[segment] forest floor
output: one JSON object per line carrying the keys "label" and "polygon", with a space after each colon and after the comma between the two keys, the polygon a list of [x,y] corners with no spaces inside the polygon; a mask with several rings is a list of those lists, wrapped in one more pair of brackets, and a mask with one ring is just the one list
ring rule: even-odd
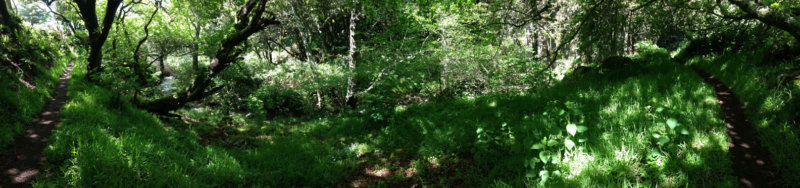
{"label": "forest floor", "polygon": [[68,98],[67,93],[67,87],[74,60],[69,63],[66,70],[61,76],[52,96],[49,99],[45,107],[38,117],[34,118],[32,122],[25,127],[24,133],[16,138],[14,143],[3,151],[7,151],[0,158],[0,169],[3,175],[1,187],[29,187],[32,180],[43,171],[41,165],[45,158],[42,152],[47,145],[52,130],[60,125],[60,119],[59,115],[62,107],[66,102]]}
{"label": "forest floor", "polygon": [[729,146],[729,152],[732,162],[734,174],[737,176],[740,187],[785,187],[779,176],[773,168],[769,152],[761,145],[756,133],[744,112],[744,107],[736,95],[733,94],[729,87],[707,72],[695,68],[694,71],[703,78],[705,82],[713,86],[722,109],[727,130],[726,132],[731,139]]}

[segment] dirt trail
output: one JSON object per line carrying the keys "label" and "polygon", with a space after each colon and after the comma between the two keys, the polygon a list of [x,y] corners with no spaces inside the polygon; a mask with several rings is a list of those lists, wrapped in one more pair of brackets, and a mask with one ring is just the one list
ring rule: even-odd
{"label": "dirt trail", "polygon": [[69,76],[72,70],[74,60],[68,64],[65,72],[61,77],[52,95],[40,115],[33,119],[31,123],[27,125],[23,134],[18,136],[13,144],[3,150],[5,153],[0,158],[0,169],[3,176],[0,187],[31,187],[30,183],[35,177],[43,172],[41,164],[45,159],[42,153],[47,144],[51,134],[51,130],[60,125],[59,115],[61,108],[67,100],[67,88]]}
{"label": "dirt trail", "polygon": [[729,143],[729,154],[731,158],[734,175],[738,177],[739,187],[786,187],[772,166],[771,158],[769,152],[761,146],[752,124],[748,120],[744,112],[744,108],[740,101],[725,84],[718,80],[708,73],[698,69],[693,69],[697,74],[704,78],[705,82],[713,86],[722,109],[727,128],[726,132],[731,139]]}

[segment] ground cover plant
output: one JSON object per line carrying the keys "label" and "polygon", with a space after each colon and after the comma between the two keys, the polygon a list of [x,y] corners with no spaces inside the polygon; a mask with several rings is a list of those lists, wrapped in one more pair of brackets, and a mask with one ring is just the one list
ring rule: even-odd
{"label": "ground cover plant", "polygon": [[[784,180],[796,184],[800,179],[796,174],[800,170],[800,166],[790,162],[800,159],[800,154],[791,151],[797,151],[800,141],[798,134],[798,105],[795,93],[800,89],[796,79],[788,77],[781,79],[780,75],[789,74],[797,69],[796,61],[785,61],[764,59],[762,52],[757,51],[745,52],[706,57],[699,57],[690,61],[690,65],[696,66],[717,76],[731,86],[732,90],[738,94],[745,104],[746,112],[754,124],[764,145],[769,149],[777,163],[786,165],[779,165],[778,168],[784,176]],[[776,79],[770,75],[779,75]]]}
{"label": "ground cover plant", "polygon": [[0,1],[0,142],[0,187],[654,187],[800,187],[799,147],[800,37],[800,3],[788,0],[623,0],[425,0],[100,0],[10,0]]}

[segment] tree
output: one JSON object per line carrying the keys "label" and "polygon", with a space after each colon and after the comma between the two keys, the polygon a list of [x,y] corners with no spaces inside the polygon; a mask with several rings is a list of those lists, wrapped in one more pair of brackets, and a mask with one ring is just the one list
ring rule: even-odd
{"label": "tree", "polygon": [[88,42],[89,48],[89,53],[87,69],[88,69],[87,77],[89,80],[93,80],[93,76],[102,70],[101,64],[102,58],[102,48],[108,36],[114,20],[116,12],[123,0],[109,0],[106,5],[106,10],[101,26],[98,22],[96,10],[96,0],[74,0],[82,17],[85,26],[89,34]]}
{"label": "tree", "polygon": [[748,15],[754,17],[760,21],[770,26],[778,28],[787,32],[791,35],[797,40],[800,40],[800,14],[794,12],[777,10],[772,7],[768,7],[754,1],[746,0],[729,0],[729,2],[735,5]]}
{"label": "tree", "polygon": [[187,103],[203,99],[215,93],[225,86],[215,86],[212,79],[216,77],[229,66],[237,61],[240,55],[245,51],[245,47],[238,46],[243,43],[252,35],[257,32],[262,30],[268,26],[280,24],[275,15],[265,12],[268,0],[248,0],[245,4],[239,11],[236,16],[237,20],[233,31],[223,40],[212,61],[206,70],[202,70],[196,75],[194,80],[190,86],[175,96],[169,96],[140,104],[144,108],[151,112],[156,113],[165,114],[182,107]]}
{"label": "tree", "polygon": [[[355,78],[355,73],[356,65],[353,57],[355,53],[356,47],[355,39],[356,19],[357,21],[355,8],[351,8],[350,13],[348,36],[349,43],[348,48],[348,53],[345,59],[348,63],[348,67],[353,75],[349,76],[347,85],[346,102],[349,106],[354,107],[356,103],[354,98],[355,94],[355,85],[356,87]],[[354,6],[358,1],[354,0],[353,2]]]}
{"label": "tree", "polygon": [[2,32],[10,33],[12,34],[20,29],[20,19],[16,16],[14,14],[12,9],[12,5],[10,1],[11,0],[3,0],[0,4],[0,24],[8,28],[3,28]]}

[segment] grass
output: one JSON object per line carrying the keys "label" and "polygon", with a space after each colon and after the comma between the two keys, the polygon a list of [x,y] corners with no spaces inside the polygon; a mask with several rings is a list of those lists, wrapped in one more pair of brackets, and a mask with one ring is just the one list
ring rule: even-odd
{"label": "grass", "polygon": [[634,59],[642,65],[631,74],[589,74],[578,80],[522,95],[493,95],[404,106],[383,107],[379,110],[346,113],[319,118],[280,119],[267,122],[253,122],[231,125],[208,124],[204,109],[183,111],[201,122],[184,122],[176,120],[161,120],[128,104],[125,96],[83,82],[84,69],[76,67],[70,87],[71,99],[62,112],[65,118],[51,139],[51,144],[46,151],[47,163],[55,175],[35,181],[34,187],[86,187],[97,186],[148,187],[231,187],[339,186],[370,185],[381,187],[419,184],[434,186],[590,187],[594,186],[633,187],[736,186],[727,155],[727,136],[713,90],[689,69],[670,62],[667,51],[651,48]]}
{"label": "grass", "polygon": [[[179,122],[165,123],[148,113],[131,106],[125,96],[120,96],[109,90],[86,83],[83,79],[85,74],[85,61],[78,61],[70,83],[69,94],[71,98],[62,111],[64,119],[60,128],[55,131],[51,138],[51,143],[45,151],[49,171],[57,175],[38,180],[34,183],[34,187],[62,187],[66,186],[83,187],[105,186],[112,187],[183,187],[278,186],[282,185],[305,186],[319,186],[332,183],[345,175],[350,162],[346,158],[346,153],[318,140],[300,135],[283,137],[272,140],[273,144],[262,142],[247,147],[237,148],[228,148],[216,145],[203,145],[198,139],[198,131],[202,125],[189,125]],[[226,139],[237,143],[243,137],[230,137]]]}
{"label": "grass", "polygon": [[694,58],[688,63],[708,72],[727,84],[745,105],[745,112],[754,125],[762,144],[770,151],[773,160],[788,186],[793,187],[800,186],[800,164],[796,162],[800,160],[800,137],[800,129],[798,120],[800,112],[800,103],[798,103],[797,94],[800,90],[796,82],[792,83],[786,83],[779,80],[781,74],[787,73],[787,67],[797,67],[797,63],[789,62],[764,62],[762,52],[753,51],[738,53]]}
{"label": "grass", "polygon": [[25,125],[31,121],[31,119],[41,111],[51,94],[54,87],[58,82],[60,76],[63,72],[70,58],[65,55],[60,58],[49,68],[42,67],[38,65],[39,61],[35,65],[39,73],[33,80],[31,84],[35,86],[34,88],[26,87],[19,79],[18,75],[4,73],[0,73],[0,147],[4,147],[14,142],[14,138],[22,132]]}

